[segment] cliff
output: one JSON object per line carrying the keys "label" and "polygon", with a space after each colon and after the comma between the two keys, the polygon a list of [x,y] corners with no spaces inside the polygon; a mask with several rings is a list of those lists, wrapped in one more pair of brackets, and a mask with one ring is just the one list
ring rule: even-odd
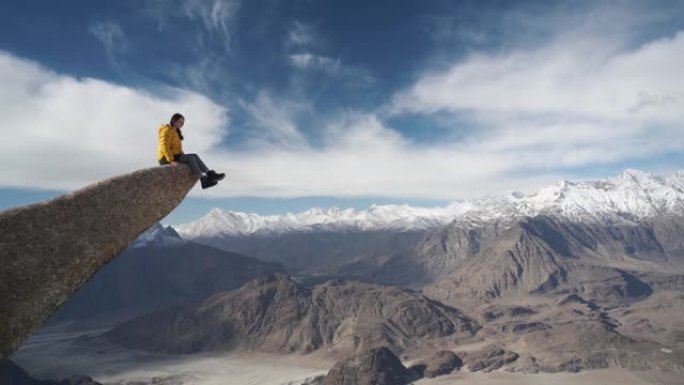
{"label": "cliff", "polygon": [[184,198],[197,181],[184,164],[146,169],[108,179],[47,201],[0,212],[0,326],[0,359],[7,357],[81,286],[99,269],[119,254],[142,233],[171,212]]}

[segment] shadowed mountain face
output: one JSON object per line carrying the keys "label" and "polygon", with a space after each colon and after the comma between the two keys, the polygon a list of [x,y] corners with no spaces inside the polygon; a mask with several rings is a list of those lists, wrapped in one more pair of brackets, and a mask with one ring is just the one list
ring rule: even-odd
{"label": "shadowed mountain face", "polygon": [[105,335],[109,339],[130,348],[158,351],[184,353],[218,350],[253,350],[284,353],[295,352],[310,352],[322,348],[331,353],[345,353],[382,345],[390,346],[396,351],[427,346],[449,344],[473,335],[478,328],[477,323],[459,311],[428,299],[413,291],[389,286],[343,281],[333,281],[308,289],[301,286],[282,273],[250,281],[238,291],[218,294],[195,306],[156,312],[121,324]]}
{"label": "shadowed mountain face", "polygon": [[106,180],[45,202],[0,212],[0,310],[0,359],[16,349],[23,340],[34,331],[77,289],[82,285],[102,266],[121,253],[136,237],[156,223],[178,205],[196,182],[186,165],[151,168]]}
{"label": "shadowed mountain face", "polygon": [[210,247],[188,242],[169,247],[142,247],[130,248],[100,270],[80,289],[48,320],[48,324],[54,324],[66,321],[75,321],[77,327],[86,325],[90,327],[113,326],[116,322],[165,307],[191,304],[202,301],[214,293],[237,289],[245,283],[261,275],[278,272],[284,272],[282,265],[275,263],[268,263],[238,254],[226,252]]}
{"label": "shadowed mountain face", "polygon": [[309,275],[335,275],[370,279],[379,282],[384,282],[384,277],[376,276],[375,272],[380,271],[385,264],[412,250],[427,232],[423,230],[411,231],[321,231],[295,232],[284,234],[266,234],[195,237],[193,241],[225,250],[248,255],[266,261],[281,262],[290,272]]}
{"label": "shadowed mountain face", "polygon": [[[661,223],[625,224],[609,226],[594,224],[575,224],[548,217],[523,218],[506,229],[468,229],[469,238],[465,237],[465,230],[457,226],[442,229],[426,239],[417,253],[404,263],[423,275],[438,280],[425,291],[438,298],[446,300],[455,294],[473,294],[486,298],[491,298],[514,295],[579,293],[593,300],[612,302],[644,297],[652,292],[651,282],[660,282],[664,274],[672,279],[684,274],[679,240],[672,234],[679,231],[680,227]],[[659,236],[663,232],[667,237]]]}
{"label": "shadowed mountain face", "polygon": [[101,385],[100,383],[87,376],[77,375],[59,381],[43,380],[38,380],[29,376],[28,373],[9,359],[0,361],[0,384],[7,385]]}

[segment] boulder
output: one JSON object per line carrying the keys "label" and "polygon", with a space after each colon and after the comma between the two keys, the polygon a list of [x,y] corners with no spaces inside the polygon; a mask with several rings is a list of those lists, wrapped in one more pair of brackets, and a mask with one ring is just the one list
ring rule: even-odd
{"label": "boulder", "polygon": [[418,363],[411,367],[411,369],[421,374],[423,377],[432,378],[442,375],[448,374],[455,370],[457,370],[461,368],[463,364],[462,360],[452,351],[440,351],[426,360],[419,361]]}
{"label": "boulder", "polygon": [[494,345],[490,345],[474,352],[462,353],[463,360],[468,370],[472,372],[481,371],[488,372],[502,368],[505,365],[517,360],[519,356],[517,353],[503,349]]}
{"label": "boulder", "polygon": [[363,351],[337,363],[330,370],[325,378],[324,385],[398,385],[407,384],[411,381],[415,380],[417,376],[403,365],[399,359],[392,351],[385,347],[379,347]]}

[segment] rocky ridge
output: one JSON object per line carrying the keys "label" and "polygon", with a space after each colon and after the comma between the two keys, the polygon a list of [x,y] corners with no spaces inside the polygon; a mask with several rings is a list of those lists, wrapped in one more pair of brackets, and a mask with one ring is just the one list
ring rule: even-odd
{"label": "rocky ridge", "polygon": [[286,353],[307,353],[320,350],[326,354],[341,355],[379,346],[391,346],[394,351],[412,351],[455,343],[473,336],[479,327],[475,321],[458,310],[433,301],[413,291],[396,287],[347,281],[332,281],[309,288],[303,287],[284,274],[276,274],[254,279],[237,291],[217,294],[198,305],[156,312],[129,321],[116,327],[105,335],[110,340],[129,348],[178,353],[186,353],[221,350],[232,350]]}
{"label": "rocky ridge", "polygon": [[418,379],[417,374],[406,368],[396,356],[386,347],[379,347],[362,351],[336,363],[330,370],[323,381],[323,385],[402,385],[407,384],[413,380]]}
{"label": "rocky ridge", "polygon": [[177,226],[177,230],[184,239],[260,234],[266,236],[296,232],[319,231],[369,231],[386,230],[401,231],[430,230],[452,222],[476,226],[489,222],[509,223],[517,218],[541,215],[558,217],[575,222],[628,222],[673,215],[684,216],[684,172],[679,172],[665,178],[637,170],[628,169],[618,176],[602,180],[582,182],[561,181],[529,195],[518,192],[500,195],[489,195],[481,198],[452,203],[445,207],[433,208],[419,208],[406,205],[373,205],[367,210],[328,208],[316,208],[300,213],[266,216],[213,209],[203,218],[197,221]]}
{"label": "rocky ridge", "polygon": [[[536,294],[557,295],[577,293],[594,301],[616,304],[648,296],[656,285],[676,287],[681,284],[678,276],[684,277],[684,262],[679,256],[682,251],[677,243],[670,243],[660,237],[650,224],[627,225],[611,227],[570,223],[550,217],[539,216],[525,219],[494,235],[473,234],[468,242],[441,241],[445,238],[450,240],[462,239],[463,229],[453,226],[426,239],[420,252],[411,259],[415,270],[431,278],[434,283],[425,289],[427,294],[447,302],[450,297],[462,295],[490,298]],[[663,283],[663,276],[669,276],[669,283]]]}

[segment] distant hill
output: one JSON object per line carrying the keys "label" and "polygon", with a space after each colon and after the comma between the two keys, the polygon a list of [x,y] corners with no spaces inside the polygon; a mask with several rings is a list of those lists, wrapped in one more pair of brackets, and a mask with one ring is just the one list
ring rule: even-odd
{"label": "distant hill", "polygon": [[215,293],[240,288],[244,283],[261,275],[285,271],[279,263],[265,262],[239,254],[227,252],[203,245],[184,241],[170,228],[165,229],[157,224],[143,234],[123,253],[104,267],[66,302],[48,321],[48,325],[69,322],[74,327],[111,326],[126,319],[157,309],[200,302]]}
{"label": "distant hill", "polygon": [[321,349],[332,354],[343,354],[381,345],[391,346],[395,351],[453,344],[473,336],[479,327],[475,321],[458,310],[430,300],[416,292],[396,287],[348,281],[332,281],[306,289],[284,274],[277,273],[248,282],[237,291],[216,294],[200,304],[155,312],[128,321],[106,333],[105,337],[128,348],[178,353],[187,353],[220,350],[232,350],[289,353],[293,352],[306,353]]}

